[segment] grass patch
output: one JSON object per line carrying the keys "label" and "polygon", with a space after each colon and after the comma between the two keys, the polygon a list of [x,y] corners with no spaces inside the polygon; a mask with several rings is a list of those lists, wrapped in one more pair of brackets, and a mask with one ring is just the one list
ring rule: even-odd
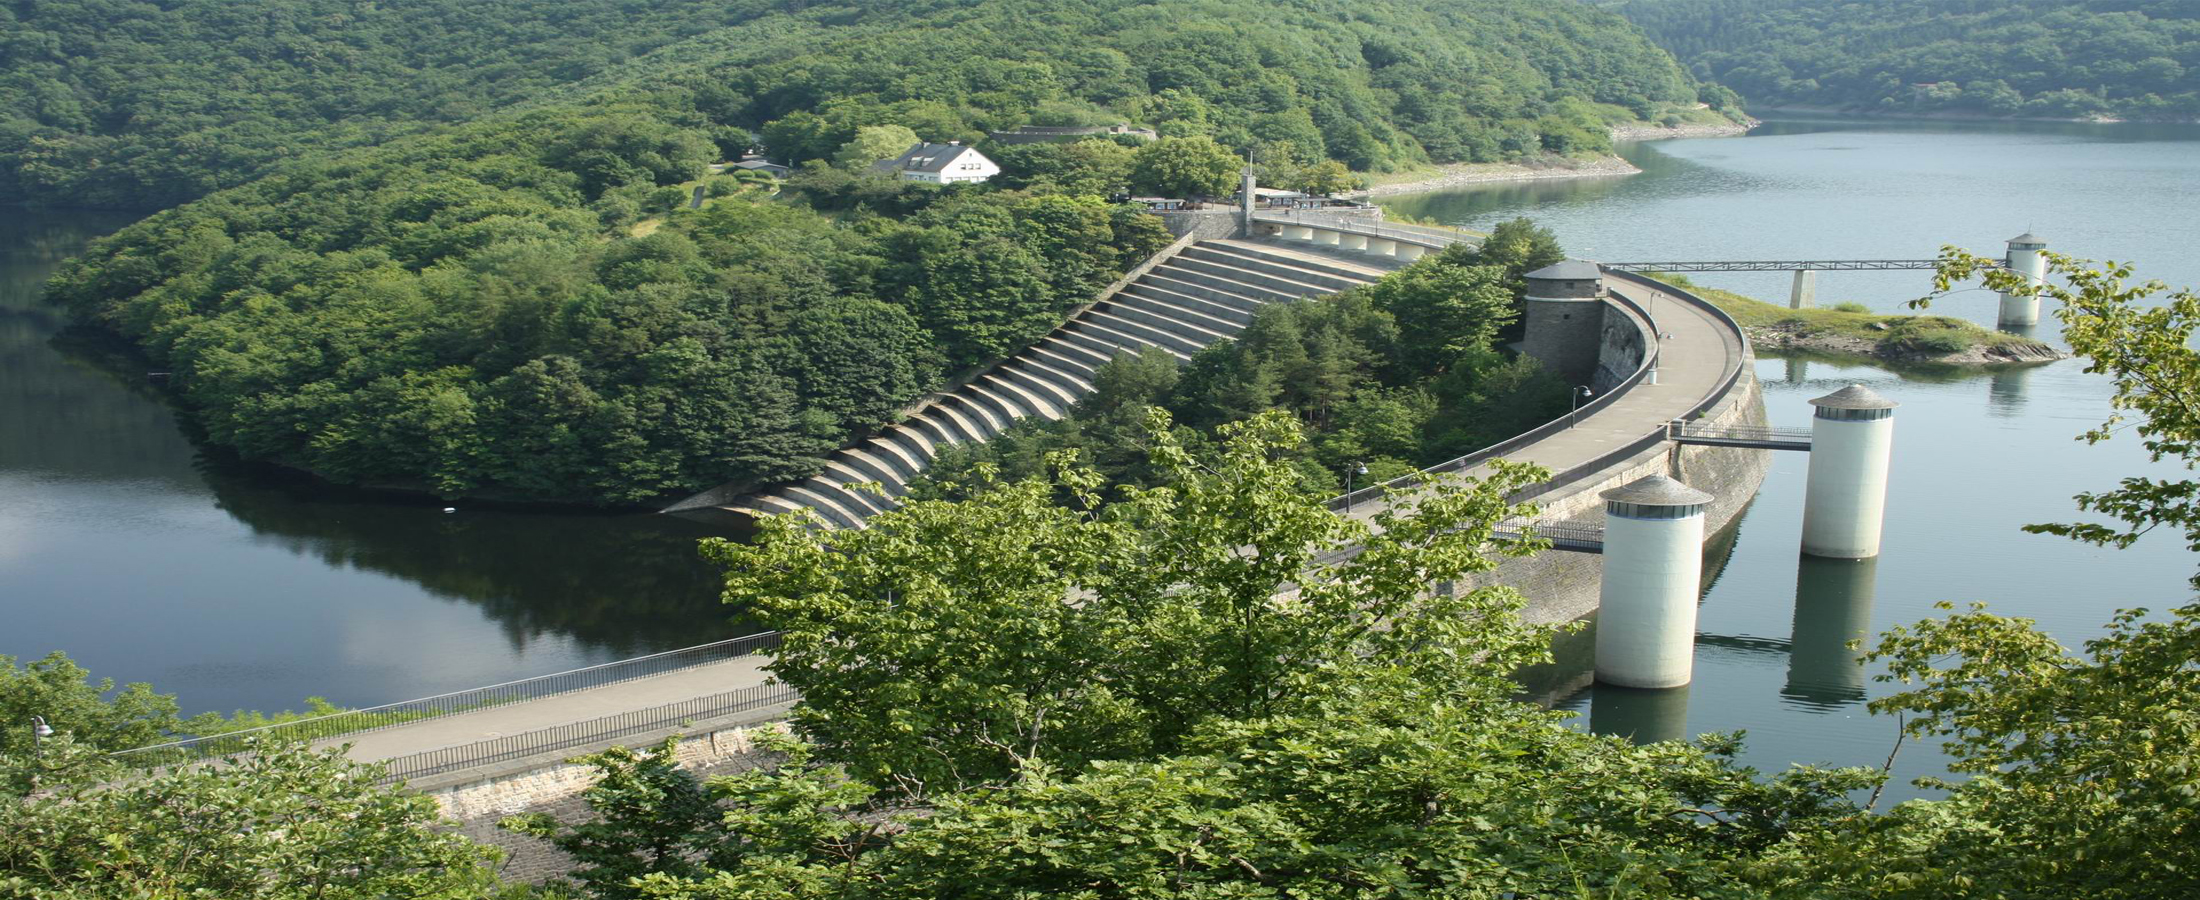
{"label": "grass patch", "polygon": [[1693,292],[1733,316],[1745,328],[1777,332],[1832,347],[1843,341],[1856,342],[1880,355],[1899,357],[1945,356],[1980,349],[2039,347],[2039,342],[2018,335],[1988,329],[1962,319],[1933,315],[1889,315],[1876,313],[1858,303],[1842,303],[1823,308],[1792,309],[1732,292],[1695,284],[1685,276],[1666,273],[1649,273],[1649,277]]}

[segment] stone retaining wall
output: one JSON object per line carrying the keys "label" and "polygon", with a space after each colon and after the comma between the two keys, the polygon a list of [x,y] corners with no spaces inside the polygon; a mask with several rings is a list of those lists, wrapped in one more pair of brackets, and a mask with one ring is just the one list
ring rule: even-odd
{"label": "stone retaining wall", "polygon": [[[538,769],[427,791],[445,817],[457,823],[456,830],[474,841],[498,847],[507,855],[499,873],[507,881],[539,884],[573,869],[571,857],[544,841],[504,831],[495,824],[507,816],[543,812],[569,825],[587,820],[592,813],[579,795],[596,780],[594,768],[560,761]],[[778,755],[758,747],[755,738],[758,729],[784,729],[784,724],[776,722],[699,731],[677,745],[680,765],[703,777],[737,773],[776,762]],[[662,735],[621,742],[629,746],[644,746],[663,740]]]}
{"label": "stone retaining wall", "polygon": [[[1601,477],[1585,480],[1537,500],[1545,520],[1598,526],[1604,520],[1600,492],[1652,474],[1668,475],[1715,496],[1706,514],[1707,547],[1724,534],[1754,497],[1770,467],[1772,450],[1665,444],[1650,449],[1607,470]],[[1494,571],[1455,586],[1456,590],[1497,584],[1516,588],[1529,599],[1522,616],[1531,622],[1548,623],[1572,621],[1594,614],[1599,601],[1603,556],[1553,550],[1527,558],[1507,560]],[[1712,425],[1763,425],[1767,422],[1760,385],[1753,376],[1754,355],[1744,355],[1743,376],[1703,421]]]}

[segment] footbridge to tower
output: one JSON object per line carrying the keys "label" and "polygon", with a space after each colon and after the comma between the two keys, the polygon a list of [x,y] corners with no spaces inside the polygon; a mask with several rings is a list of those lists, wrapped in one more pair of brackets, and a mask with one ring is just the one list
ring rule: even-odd
{"label": "footbridge to tower", "polygon": [[[1793,273],[1789,305],[1793,310],[1815,306],[1816,274],[1822,271],[1929,271],[1938,269],[1941,261],[1935,258],[1914,259],[1822,259],[1689,261],[1677,260],[1601,263],[1606,270],[1635,273],[1685,273],[1789,271]],[[2044,282],[2046,240],[2028,232],[2006,241],[2007,251],[1999,266],[2016,273],[2035,286]],[[2040,311],[2037,290],[2002,294],[1997,324],[2003,328],[2024,328],[2037,324]]]}

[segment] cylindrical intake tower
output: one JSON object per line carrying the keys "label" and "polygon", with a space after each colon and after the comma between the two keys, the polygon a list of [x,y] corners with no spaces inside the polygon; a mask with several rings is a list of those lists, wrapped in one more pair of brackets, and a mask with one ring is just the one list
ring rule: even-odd
{"label": "cylindrical intake tower", "polygon": [[1893,410],[1899,405],[1860,385],[1853,385],[1809,402],[1816,407],[1808,471],[1802,535],[1802,552],[1817,556],[1853,559],[1873,557],[1879,553],[1892,441]]}
{"label": "cylindrical intake tower", "polygon": [[2041,253],[2047,246],[2044,240],[2029,232],[2007,241],[2006,266],[2012,272],[2021,276],[2032,289],[2019,293],[2002,293],[1997,325],[2003,328],[2018,328],[2036,325],[2039,320],[2040,302],[2037,287],[2044,283],[2046,262]]}
{"label": "cylindrical intake tower", "polygon": [[1633,688],[1670,688],[1688,684],[1692,677],[1693,647],[1701,574],[1706,507],[1714,497],[1664,475],[1652,475],[1600,493],[1607,506],[1599,612],[1596,627],[1596,677],[1599,682]]}

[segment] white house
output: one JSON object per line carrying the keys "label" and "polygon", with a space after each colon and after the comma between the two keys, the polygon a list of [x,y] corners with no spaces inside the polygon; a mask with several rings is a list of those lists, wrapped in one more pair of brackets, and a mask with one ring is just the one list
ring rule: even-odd
{"label": "white house", "polygon": [[942,184],[957,183],[980,183],[1001,172],[1000,167],[981,153],[958,142],[939,143],[921,142],[897,158],[879,161],[872,167],[877,170],[897,173],[902,180]]}

